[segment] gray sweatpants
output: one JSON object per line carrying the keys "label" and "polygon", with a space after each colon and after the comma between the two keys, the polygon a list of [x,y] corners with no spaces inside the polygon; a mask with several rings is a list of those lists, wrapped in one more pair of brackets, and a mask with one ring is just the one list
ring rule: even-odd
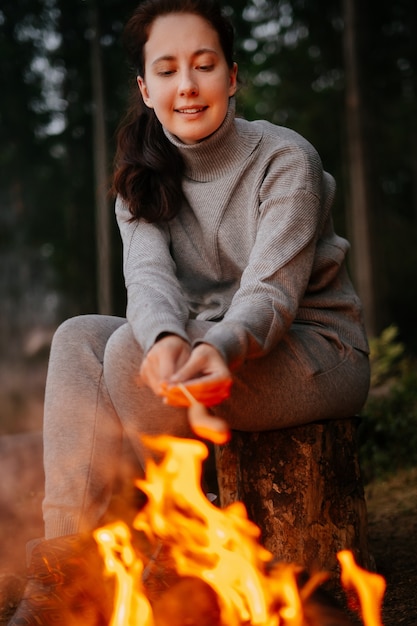
{"label": "gray sweatpants", "polygon": [[[120,457],[123,434],[128,436],[142,463],[147,453],[141,444],[140,435],[166,433],[181,437],[191,435],[185,409],[168,407],[141,382],[139,374],[143,353],[125,319],[117,317],[88,315],[69,319],[59,327],[53,339],[49,364],[45,398],[44,431],[45,498],[43,505],[46,539],[93,529],[99,523],[108,506]],[[366,355],[341,342],[335,334],[296,324],[274,351],[265,357],[248,362],[235,374],[231,397],[216,408],[216,412],[227,419],[233,429],[257,431],[286,427],[318,420],[347,417],[358,412],[365,402],[369,385],[369,363]],[[204,335],[209,322],[190,321],[188,330],[191,338]]]}

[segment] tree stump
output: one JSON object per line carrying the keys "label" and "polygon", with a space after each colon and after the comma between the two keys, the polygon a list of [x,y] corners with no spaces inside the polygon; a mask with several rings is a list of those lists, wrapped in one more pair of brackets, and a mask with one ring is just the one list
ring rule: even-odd
{"label": "tree stump", "polygon": [[261,432],[248,432],[234,431],[232,440],[223,447],[216,446],[215,454],[220,501],[222,508],[236,501],[244,502],[250,519],[258,525],[261,531],[261,543],[279,560],[298,563],[311,571],[328,571],[333,579],[340,574],[336,553],[344,548],[352,551],[358,564],[367,569],[375,569],[368,547],[367,513],[363,485],[358,458],[357,437],[358,417],[309,424],[287,429]]}

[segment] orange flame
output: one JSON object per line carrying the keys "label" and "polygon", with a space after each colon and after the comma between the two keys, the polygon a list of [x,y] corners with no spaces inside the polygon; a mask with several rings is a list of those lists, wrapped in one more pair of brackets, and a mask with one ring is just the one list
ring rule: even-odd
{"label": "orange flame", "polygon": [[[207,448],[201,441],[162,436],[144,439],[146,446],[163,457],[160,462],[148,461],[145,479],[137,481],[138,486],[148,497],[147,503],[138,513],[133,524],[134,528],[145,534],[151,545],[162,546],[168,550],[175,570],[179,577],[195,577],[205,582],[215,593],[218,599],[221,613],[221,623],[230,626],[301,626],[305,625],[303,604],[328,575],[316,573],[300,591],[296,578],[302,569],[293,564],[274,563],[272,554],[259,544],[260,529],[249,520],[243,503],[237,502],[221,510],[209,502],[200,486],[202,461],[208,456]],[[129,529],[122,522],[97,530],[95,536],[104,557],[107,570],[116,577],[117,589],[111,626],[154,626],[152,607],[143,583],[144,563],[132,547]],[[353,585],[358,591],[363,607],[362,613],[365,626],[382,626],[377,616],[383,591],[381,586],[375,602],[374,576],[352,566],[353,558],[348,551],[338,554],[342,569],[342,582],[348,589]],[[366,608],[373,599],[375,607]]]}
{"label": "orange flame", "polygon": [[380,619],[382,602],[386,586],[386,583],[383,577],[377,574],[366,571],[356,565],[351,552],[345,550],[338,553],[337,557],[342,568],[341,582],[343,586],[347,591],[354,590],[358,595],[361,607],[362,618],[366,626],[382,626],[381,617]]}

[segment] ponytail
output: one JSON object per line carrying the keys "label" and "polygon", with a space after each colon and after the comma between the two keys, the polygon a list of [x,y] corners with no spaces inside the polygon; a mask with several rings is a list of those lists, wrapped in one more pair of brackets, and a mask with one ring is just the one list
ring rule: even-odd
{"label": "ponytail", "polygon": [[161,125],[153,110],[146,107],[141,100],[140,93],[133,93],[134,101],[117,133],[117,147],[112,190],[115,195],[119,194],[127,203],[133,219],[142,218],[149,222],[167,221],[178,215],[183,199],[182,180],[185,168],[183,160],[177,148],[166,138]]}

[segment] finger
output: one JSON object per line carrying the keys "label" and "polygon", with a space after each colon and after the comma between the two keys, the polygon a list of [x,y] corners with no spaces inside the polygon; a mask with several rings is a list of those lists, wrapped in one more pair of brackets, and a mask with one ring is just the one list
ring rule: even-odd
{"label": "finger", "polygon": [[169,379],[169,382],[176,383],[180,382],[188,384],[204,380],[210,381],[214,379],[220,379],[224,377],[230,376],[230,371],[223,361],[219,360],[212,360],[210,361],[198,359],[194,359],[193,356]]}
{"label": "finger", "polygon": [[192,384],[186,384],[170,385],[165,382],[162,386],[163,395],[166,397],[168,404],[176,406],[190,406],[190,400],[184,392],[184,386],[190,396],[206,406],[212,406],[218,404],[229,397],[232,383],[232,379],[230,375],[221,379],[213,379],[209,382],[198,379]]}

